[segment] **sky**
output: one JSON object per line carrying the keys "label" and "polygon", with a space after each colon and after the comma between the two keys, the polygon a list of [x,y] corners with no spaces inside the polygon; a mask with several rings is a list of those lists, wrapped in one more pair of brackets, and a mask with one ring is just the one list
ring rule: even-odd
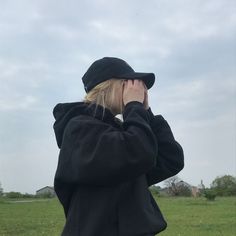
{"label": "sky", "polygon": [[185,159],[185,167],[177,176],[196,187],[202,181],[208,188],[215,177],[227,174],[236,175],[236,42],[236,2],[232,0],[151,0],[147,1],[135,0],[119,1],[121,0],[67,1],[43,0],[39,1],[29,0],[0,1],[0,181],[5,192],[13,191],[32,193],[45,186],[53,186],[53,180],[57,165],[59,150],[57,146],[53,129],[54,118],[52,112],[56,103],[80,101],[85,95],[81,78],[92,62],[105,56],[112,56],[124,59],[137,71],[155,73],[156,79],[154,86],[149,90],[149,104],[154,114],[160,114],[167,120],[176,139],[183,147]]}

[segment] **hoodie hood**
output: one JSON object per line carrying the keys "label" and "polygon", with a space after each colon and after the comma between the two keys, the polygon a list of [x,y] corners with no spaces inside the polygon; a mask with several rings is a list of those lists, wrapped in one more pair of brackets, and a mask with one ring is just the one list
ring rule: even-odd
{"label": "hoodie hood", "polygon": [[55,134],[58,147],[61,148],[64,131],[66,126],[71,119],[79,115],[86,115],[93,116],[98,119],[109,122],[114,122],[115,119],[117,122],[117,119],[112,113],[109,109],[105,108],[105,110],[101,105],[97,105],[97,109],[95,103],[76,102],[72,102],[70,103],[58,103],[53,109],[53,115],[55,119],[55,121],[53,127]]}

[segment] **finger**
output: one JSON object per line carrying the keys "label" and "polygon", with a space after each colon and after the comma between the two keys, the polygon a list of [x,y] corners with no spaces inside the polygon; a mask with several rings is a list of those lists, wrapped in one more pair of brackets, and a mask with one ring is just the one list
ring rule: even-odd
{"label": "finger", "polygon": [[130,79],[128,80],[127,81],[128,85],[132,85],[132,80]]}
{"label": "finger", "polygon": [[140,80],[140,82],[145,89],[146,87],[146,86],[143,80]]}
{"label": "finger", "polygon": [[144,87],[143,83],[145,83],[140,79],[136,80],[138,81],[139,86],[143,86]]}
{"label": "finger", "polygon": [[136,80],[136,84],[140,89],[144,90],[143,81],[139,79]]}
{"label": "finger", "polygon": [[142,81],[142,85],[144,89],[144,91],[148,92],[147,91],[147,87],[145,83],[143,82],[145,81]]}
{"label": "finger", "polygon": [[136,86],[140,86],[140,82],[141,83],[139,79],[134,79],[134,83]]}
{"label": "finger", "polygon": [[145,89],[146,91],[147,89],[147,87],[144,81],[142,81],[143,85]]}
{"label": "finger", "polygon": [[127,80],[125,82],[125,87],[128,88],[130,84],[130,82],[131,81]]}
{"label": "finger", "polygon": [[139,87],[138,82],[135,78],[133,81],[133,86],[135,87]]}

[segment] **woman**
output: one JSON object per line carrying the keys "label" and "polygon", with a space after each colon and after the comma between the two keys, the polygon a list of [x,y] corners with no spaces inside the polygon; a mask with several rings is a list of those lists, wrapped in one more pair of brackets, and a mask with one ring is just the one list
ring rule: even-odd
{"label": "woman", "polygon": [[[178,173],[184,167],[184,156],[182,147],[175,139],[167,122],[161,115],[154,115],[149,107],[147,90],[151,88],[154,83],[155,77],[153,73],[137,73],[124,61],[118,58],[106,57],[94,62],[82,78],[87,94],[83,102],[60,103],[55,106],[53,113],[55,118],[54,129],[58,146],[60,150],[58,164],[54,180],[54,187],[58,197],[64,209],[66,220],[62,235],[66,236],[153,236],[166,228],[167,224],[148,188],[151,185],[157,183]],[[123,121],[114,116],[122,113]]]}

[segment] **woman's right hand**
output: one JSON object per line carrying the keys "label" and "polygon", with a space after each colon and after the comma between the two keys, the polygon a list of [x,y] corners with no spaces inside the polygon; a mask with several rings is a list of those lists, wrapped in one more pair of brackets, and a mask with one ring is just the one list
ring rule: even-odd
{"label": "woman's right hand", "polygon": [[145,89],[142,80],[134,79],[136,80],[128,80],[124,82],[123,95],[123,99],[124,105],[131,101],[138,101],[142,103],[144,102],[145,93]]}

